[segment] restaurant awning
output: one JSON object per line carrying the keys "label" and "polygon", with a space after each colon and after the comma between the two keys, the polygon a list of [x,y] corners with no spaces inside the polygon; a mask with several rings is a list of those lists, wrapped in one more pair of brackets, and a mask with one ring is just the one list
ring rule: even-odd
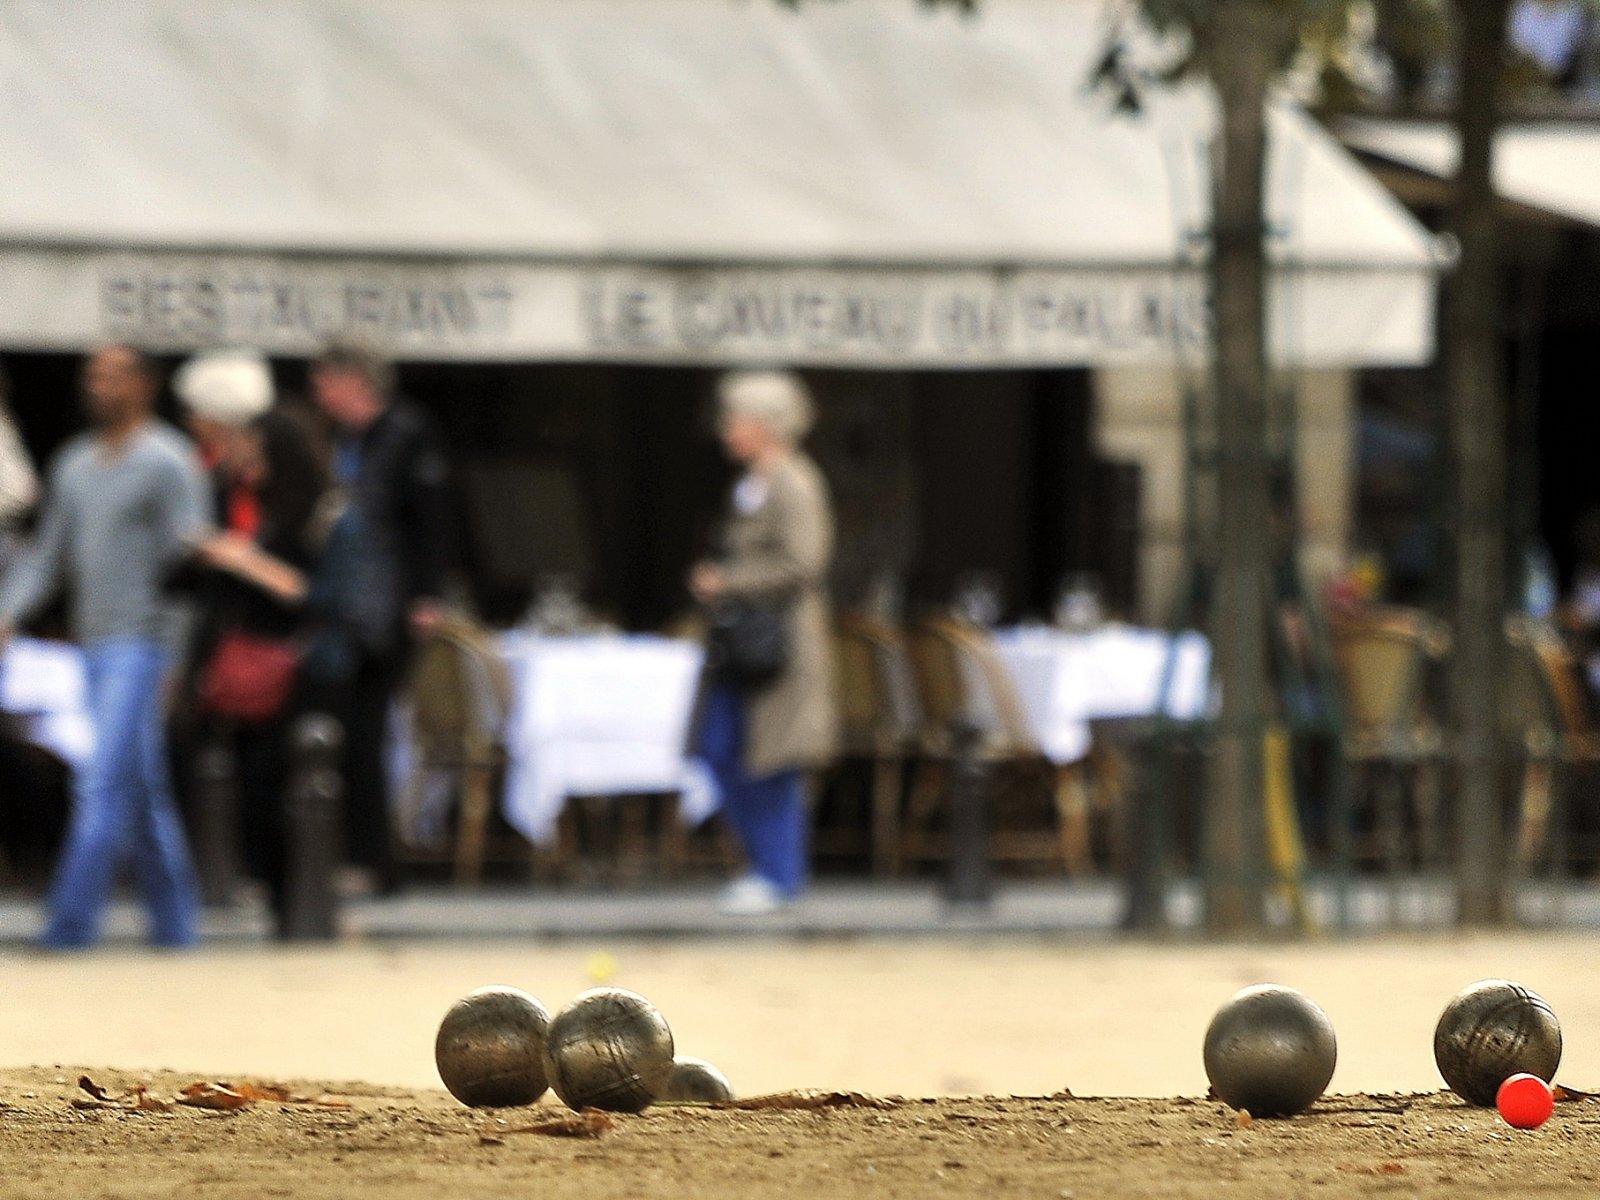
{"label": "restaurant awning", "polygon": [[[1493,165],[1496,190],[1501,197],[1524,207],[1586,225],[1600,227],[1600,126],[1585,122],[1540,122],[1504,126],[1496,132]],[[1454,128],[1446,122],[1351,117],[1338,125],[1339,138],[1355,150],[1441,180],[1453,178],[1459,158],[1459,138]]]}
{"label": "restaurant awning", "polygon": [[[298,354],[340,330],[379,338],[400,357],[725,363],[756,360],[877,366],[1052,365],[1191,361],[1204,355],[1207,314],[1202,281],[1211,97],[1199,87],[1150,88],[1143,113],[1123,116],[1088,81],[1106,34],[1096,0],[986,0],[972,18],[899,0],[785,6],[768,0],[7,0],[0,20],[0,348],[71,349],[110,335],[176,350],[227,342]],[[1280,359],[1327,365],[1420,363],[1431,355],[1434,266],[1428,234],[1318,126],[1286,102],[1273,108],[1269,218],[1275,262],[1274,343]]]}

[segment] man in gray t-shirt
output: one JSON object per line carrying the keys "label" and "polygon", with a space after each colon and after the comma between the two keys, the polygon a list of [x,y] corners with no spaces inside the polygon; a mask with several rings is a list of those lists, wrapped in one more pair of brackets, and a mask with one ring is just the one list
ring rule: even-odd
{"label": "man in gray t-shirt", "polygon": [[84,649],[95,750],[76,778],[73,819],[47,898],[48,922],[40,944],[57,950],[92,946],[118,867],[130,861],[149,910],[151,943],[166,946],[190,946],[198,933],[198,895],[186,840],[170,792],[161,698],[181,627],[176,609],[163,597],[163,581],[211,525],[208,486],[188,443],[151,415],[160,383],[152,363],[132,346],[110,345],[95,350],[86,360],[83,392],[94,429],[67,444],[51,469],[43,519],[34,545],[0,589],[0,640],[69,585],[75,629]]}

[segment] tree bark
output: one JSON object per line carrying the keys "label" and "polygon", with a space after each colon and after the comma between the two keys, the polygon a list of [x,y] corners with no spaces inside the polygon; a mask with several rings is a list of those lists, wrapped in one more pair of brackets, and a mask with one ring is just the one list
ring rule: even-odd
{"label": "tree bark", "polygon": [[1493,141],[1499,117],[1508,0],[1457,0],[1455,7],[1460,51],[1457,127],[1461,147],[1450,224],[1460,244],[1460,258],[1446,294],[1444,346],[1454,480],[1456,593],[1451,715],[1458,777],[1458,916],[1463,924],[1497,924],[1506,918],[1503,777],[1496,699],[1504,651],[1503,623],[1506,610],[1506,404],[1500,336],[1501,279],[1492,170]]}
{"label": "tree bark", "polygon": [[1262,927],[1265,876],[1263,747],[1268,713],[1268,606],[1271,560],[1268,452],[1266,264],[1263,245],[1266,137],[1265,107],[1271,82],[1279,66],[1284,24],[1281,5],[1271,0],[1233,0],[1215,6],[1209,34],[1208,69],[1219,98],[1221,129],[1216,158],[1210,280],[1215,327],[1213,377],[1217,463],[1216,564],[1210,627],[1221,705],[1209,768],[1204,832],[1206,924],[1212,933],[1229,936]]}

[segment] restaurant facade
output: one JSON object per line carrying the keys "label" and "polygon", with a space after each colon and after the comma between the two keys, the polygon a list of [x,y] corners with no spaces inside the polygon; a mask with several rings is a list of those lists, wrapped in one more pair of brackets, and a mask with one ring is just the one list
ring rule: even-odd
{"label": "restaurant facade", "polygon": [[[710,399],[717,372],[741,365],[793,365],[814,387],[821,418],[811,444],[833,487],[841,525],[835,590],[843,602],[941,602],[977,571],[994,579],[1009,615],[1045,610],[1064,579],[1090,572],[1123,614],[1159,624],[1170,609],[1183,556],[1186,391],[1202,385],[1212,336],[1204,280],[1214,101],[1200,85],[1149,85],[1132,114],[1092,86],[1093,67],[1114,32],[1097,2],[990,0],[972,17],[895,0],[804,6],[700,0],[408,0],[213,0],[17,0],[0,15],[0,148],[11,181],[0,194],[0,348],[26,435],[44,453],[71,430],[74,358],[97,340],[126,339],[173,358],[214,345],[255,346],[271,356],[284,392],[304,391],[304,358],[333,335],[359,335],[396,357],[405,389],[438,415],[458,469],[464,555],[475,600],[497,622],[514,620],[542,580],[571,576],[594,605],[631,627],[657,627],[685,603],[681,582],[728,478],[711,434]],[[1272,106],[1268,204],[1272,351],[1280,383],[1295,394],[1304,558],[1314,573],[1340,565],[1348,548],[1356,373],[1430,360],[1437,258],[1431,236],[1319,127],[1285,100]]]}

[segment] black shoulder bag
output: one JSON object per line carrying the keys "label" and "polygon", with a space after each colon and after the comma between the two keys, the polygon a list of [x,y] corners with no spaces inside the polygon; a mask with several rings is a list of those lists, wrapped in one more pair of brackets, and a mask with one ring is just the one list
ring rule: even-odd
{"label": "black shoulder bag", "polygon": [[773,682],[787,665],[790,657],[790,637],[784,614],[772,607],[745,600],[729,600],[718,603],[711,611],[707,639],[707,667],[714,679],[745,689],[757,689]]}

